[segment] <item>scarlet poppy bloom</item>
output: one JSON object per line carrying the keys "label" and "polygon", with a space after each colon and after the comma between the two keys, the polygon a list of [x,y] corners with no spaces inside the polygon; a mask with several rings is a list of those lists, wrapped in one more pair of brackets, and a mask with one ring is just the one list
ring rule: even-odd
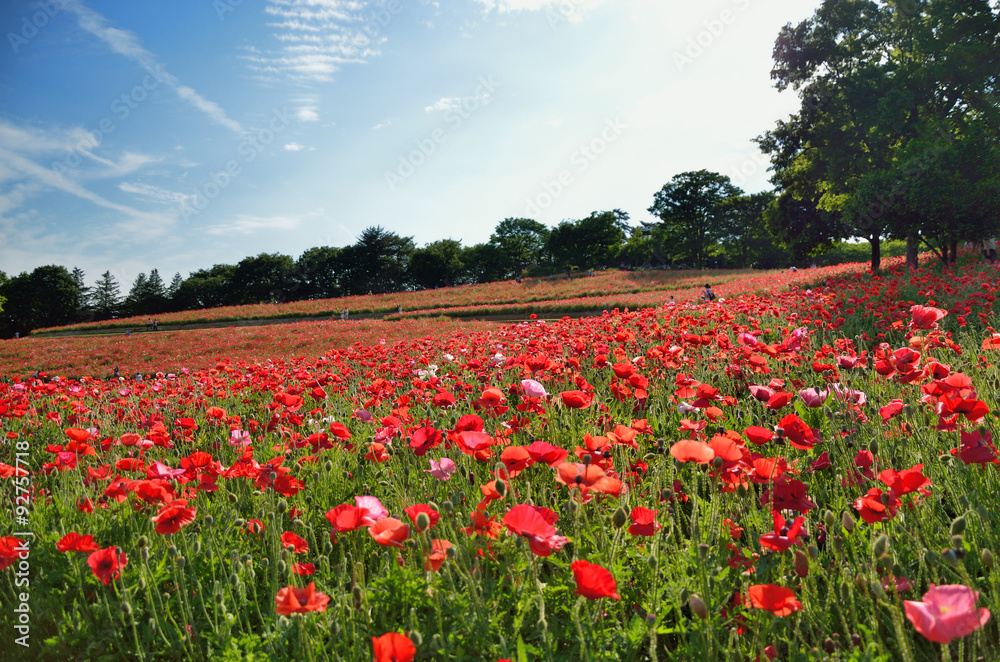
{"label": "scarlet poppy bloom", "polygon": [[641,507],[634,507],[630,514],[630,519],[633,521],[628,530],[630,534],[644,536],[653,536],[655,532],[661,529],[663,526],[655,521],[658,511]]}
{"label": "scarlet poppy bloom", "polygon": [[305,563],[297,562],[292,565],[292,573],[303,576],[308,576],[315,573],[315,565],[312,563]]}
{"label": "scarlet poppy bloom", "polygon": [[474,510],[472,514],[472,526],[460,529],[467,535],[479,535],[495,540],[499,538],[499,534],[502,529],[501,524],[496,521],[496,517],[488,517],[479,510]]}
{"label": "scarlet poppy bloom", "polygon": [[569,390],[560,393],[563,403],[570,408],[580,409],[589,407],[592,402],[592,396],[580,390]]}
{"label": "scarlet poppy bloom", "polygon": [[922,597],[921,602],[904,600],[904,609],[907,618],[918,632],[930,641],[946,645],[956,638],[964,637],[986,624],[990,617],[990,611],[985,608],[976,609],[975,605],[980,593],[964,585],[951,585],[937,586],[930,584],[929,589]]}
{"label": "scarlet poppy bloom", "polygon": [[330,597],[315,590],[315,582],[310,582],[306,587],[302,588],[290,586],[280,589],[276,596],[276,613],[285,616],[297,613],[303,613],[315,611],[322,612],[326,610]]}
{"label": "scarlet poppy bloom", "polygon": [[4,570],[18,560],[20,552],[16,550],[21,546],[23,541],[13,536],[0,537],[0,570]]}
{"label": "scarlet poppy bloom", "polygon": [[535,462],[526,448],[519,446],[509,446],[501,452],[500,460],[503,464],[506,471],[508,479],[513,479],[522,471]]}
{"label": "scarlet poppy bloom", "polygon": [[373,637],[372,642],[374,657],[373,662],[412,662],[416,654],[416,647],[410,639],[402,634],[391,632],[378,637]]}
{"label": "scarlet poppy bloom", "polygon": [[112,546],[92,552],[89,556],[87,562],[94,575],[106,586],[119,577],[122,569],[127,565],[128,561],[125,553]]}
{"label": "scarlet poppy bloom", "polygon": [[425,566],[425,571],[438,571],[441,567],[447,555],[447,550],[453,546],[449,541],[440,539],[432,540],[431,548],[426,557]]}
{"label": "scarlet poppy bloom", "polygon": [[96,543],[93,536],[89,534],[81,536],[79,533],[71,532],[61,538],[57,543],[56,547],[59,552],[89,552],[101,549]]}
{"label": "scarlet poppy bloom", "polygon": [[577,586],[575,593],[592,600],[607,597],[617,600],[621,597],[616,591],[616,583],[611,573],[606,569],[599,565],[581,559],[573,562],[571,566]]}
{"label": "scarlet poppy bloom", "polygon": [[919,490],[919,489],[931,484],[931,480],[922,474],[923,464],[918,464],[908,469],[898,472],[892,469],[883,470],[879,475],[879,479],[891,490],[900,496]]}
{"label": "scarlet poppy bloom", "polygon": [[558,551],[569,541],[565,537],[558,535],[554,526],[559,517],[556,513],[546,508],[524,504],[519,504],[513,507],[501,520],[511,533],[524,536],[528,541],[532,552],[539,556],[550,556],[553,551]]}
{"label": "scarlet poppy bloom", "polygon": [[753,608],[768,610],[777,616],[787,616],[802,609],[802,603],[796,600],[793,590],[773,584],[749,586],[748,593]]}
{"label": "scarlet poppy bloom", "polygon": [[428,425],[416,429],[412,433],[410,438],[409,445],[415,455],[420,456],[425,455],[427,451],[435,447],[441,443],[442,439],[441,433],[432,426]]}
{"label": "scarlet poppy bloom", "polygon": [[911,317],[910,328],[915,329],[923,329],[927,330],[937,328],[937,322],[944,318],[948,313],[944,310],[930,306],[914,305],[910,307]]}
{"label": "scarlet poppy bloom", "polygon": [[818,506],[807,496],[807,486],[797,479],[788,479],[785,475],[775,480],[771,487],[763,492],[760,498],[761,507],[776,510],[793,510],[804,513]]}
{"label": "scarlet poppy bloom", "polygon": [[422,532],[423,530],[416,526],[419,514],[423,513],[427,515],[429,520],[428,528],[432,527],[440,520],[440,514],[436,511],[426,504],[415,504],[415,505],[405,508],[404,511],[414,524],[417,531]]}
{"label": "scarlet poppy bloom", "polygon": [[331,523],[334,533],[339,532],[347,532],[355,530],[362,527],[366,527],[374,525],[376,520],[371,515],[367,509],[348,504],[341,504],[328,511],[325,515],[326,519]]}
{"label": "scarlet poppy bloom", "polygon": [[445,390],[440,390],[432,397],[432,404],[436,407],[449,407],[455,404],[456,400],[454,395]]}
{"label": "scarlet poppy bloom", "polygon": [[341,422],[335,422],[330,425],[330,433],[339,439],[344,440],[350,439],[352,435],[349,429]]}
{"label": "scarlet poppy bloom", "polygon": [[773,531],[761,535],[759,539],[761,546],[778,552],[783,552],[788,550],[792,546],[797,544],[801,545],[798,535],[805,521],[805,517],[797,517],[794,521],[787,529],[785,533],[782,532],[786,525],[784,517],[781,516],[778,511],[772,511],[773,523]]}
{"label": "scarlet poppy bloom", "polygon": [[706,464],[712,461],[715,456],[714,450],[706,443],[688,439],[675,442],[671,447],[670,451],[670,455],[680,462],[695,462],[701,464]]}
{"label": "scarlet poppy bloom", "polygon": [[774,436],[772,432],[765,428],[757,426],[750,426],[744,430],[744,434],[749,441],[759,446],[771,440]]}
{"label": "scarlet poppy bloom", "polygon": [[281,534],[280,539],[282,549],[286,549],[291,551],[296,554],[305,553],[309,550],[308,542],[303,538],[293,532],[286,531]]}
{"label": "scarlet poppy bloom", "polygon": [[810,427],[795,414],[788,414],[779,421],[779,427],[783,428],[785,435],[793,447],[802,450],[807,450],[813,448],[815,439],[814,435]]}
{"label": "scarlet poppy bloom", "polygon": [[377,442],[372,442],[369,447],[369,452],[365,455],[365,459],[373,462],[380,463],[388,461],[390,457],[386,449],[385,445]]}
{"label": "scarlet poppy bloom", "polygon": [[383,546],[394,546],[400,548],[404,548],[402,543],[409,535],[409,527],[399,520],[391,517],[386,517],[377,521],[373,526],[369,527],[369,532],[372,538],[379,544]]}
{"label": "scarlet poppy bloom", "polygon": [[[897,513],[900,505],[900,501],[893,492],[884,492],[878,488],[872,488],[866,494],[855,501],[854,507],[865,522],[872,524],[892,519]],[[883,496],[887,496],[887,503],[883,503]]]}
{"label": "scarlet poppy bloom", "polygon": [[150,519],[156,524],[155,531],[162,535],[176,533],[180,528],[189,524],[194,521],[197,511],[196,509],[187,507],[188,500],[184,499],[177,499],[168,504],[164,505],[157,514]]}

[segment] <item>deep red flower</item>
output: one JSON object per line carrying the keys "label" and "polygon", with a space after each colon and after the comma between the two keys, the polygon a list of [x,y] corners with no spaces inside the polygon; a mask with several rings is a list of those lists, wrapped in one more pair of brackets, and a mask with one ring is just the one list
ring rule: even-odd
{"label": "deep red flower", "polygon": [[125,553],[112,546],[92,552],[89,556],[87,562],[94,575],[106,586],[119,577],[122,569],[129,563]]}
{"label": "deep red flower", "polygon": [[592,396],[581,390],[569,390],[560,393],[563,403],[570,408],[580,409],[589,407],[592,402]]}
{"label": "deep red flower", "polygon": [[577,587],[574,592],[591,600],[608,597],[618,600],[620,596],[616,591],[616,583],[611,573],[606,569],[599,565],[581,559],[574,561],[571,565]]}
{"label": "deep red flower", "polygon": [[177,499],[168,504],[162,506],[157,515],[150,519],[156,524],[155,531],[162,535],[176,533],[180,528],[189,524],[194,521],[197,511],[196,509],[187,507],[188,500],[184,499]]}
{"label": "deep red flower", "polygon": [[661,529],[663,526],[655,521],[658,511],[641,507],[634,507],[629,515],[632,522],[628,530],[630,534],[644,536],[653,536],[655,532]]}
{"label": "deep red flower", "polygon": [[23,541],[13,536],[0,537],[0,570],[4,570],[18,560],[20,553],[18,549],[22,544]]}
{"label": "deep red flower", "polygon": [[440,519],[440,514],[427,504],[415,504],[415,505],[405,508],[404,511],[414,524],[414,528],[419,532],[424,531],[416,526],[419,514],[423,513],[427,515],[429,519],[428,529],[434,526]]}
{"label": "deep red flower", "polygon": [[90,552],[100,549],[94,540],[93,534],[81,535],[75,532],[70,532],[61,538],[57,543],[56,547],[59,552]]}
{"label": "deep red flower", "polygon": [[306,587],[302,588],[290,586],[280,589],[276,595],[276,613],[285,616],[297,613],[305,613],[315,611],[321,612],[325,611],[330,599],[328,595],[315,591],[315,582],[310,582]]}
{"label": "deep red flower", "polygon": [[786,616],[802,609],[802,604],[796,599],[793,590],[773,584],[749,586],[748,593],[751,603],[754,608],[767,610],[777,616]]}
{"label": "deep red flower", "polygon": [[286,549],[291,551],[296,554],[306,553],[309,547],[308,542],[303,538],[293,532],[286,531],[281,534],[280,539],[282,549]]}
{"label": "deep red flower", "polygon": [[373,662],[412,662],[416,655],[417,648],[408,637],[402,634],[391,632],[378,637],[373,637],[372,642],[374,657]]}
{"label": "deep red flower", "polygon": [[369,532],[372,538],[379,544],[385,546],[394,546],[400,548],[404,547],[402,543],[409,535],[409,527],[399,520],[391,517],[386,517],[379,520],[369,528]]}

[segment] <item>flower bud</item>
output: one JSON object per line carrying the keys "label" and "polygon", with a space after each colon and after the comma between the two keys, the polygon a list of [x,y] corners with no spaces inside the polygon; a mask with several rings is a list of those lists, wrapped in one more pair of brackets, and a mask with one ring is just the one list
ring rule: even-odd
{"label": "flower bud", "polygon": [[845,510],[842,515],[841,523],[843,528],[849,533],[852,533],[856,526],[856,522],[852,515],[847,511]]}
{"label": "flower bud", "polygon": [[178,555],[178,551],[176,547],[177,546],[171,545],[167,547],[167,553],[170,558],[174,558]]}
{"label": "flower bud", "polygon": [[454,506],[451,500],[446,500],[442,505],[442,509],[447,513],[452,513],[454,509]]}
{"label": "flower bud", "polygon": [[204,526],[206,527],[210,527],[214,525],[214,517],[210,515],[206,515],[203,521]]}
{"label": "flower bud", "polygon": [[186,558],[183,556],[178,556],[176,559],[177,566],[182,569],[186,566]]}
{"label": "flower bud", "polygon": [[616,529],[620,529],[626,524],[628,520],[628,514],[620,507],[614,512],[612,520],[613,524]]}
{"label": "flower bud", "polygon": [[793,566],[797,575],[800,577],[804,577],[808,575],[809,569],[809,559],[805,552],[797,549],[794,552]]}
{"label": "flower bud", "polygon": [[994,561],[994,556],[991,550],[985,547],[981,552],[981,561],[985,568],[990,569],[993,567]]}
{"label": "flower bud", "polygon": [[693,614],[699,618],[703,619],[707,619],[709,614],[707,606],[703,599],[695,593],[689,596],[688,604]]}
{"label": "flower bud", "polygon": [[137,542],[137,548],[142,549],[148,546],[148,538],[144,535],[140,536]]}
{"label": "flower bud", "polygon": [[879,580],[872,580],[870,583],[870,588],[872,593],[879,599],[886,599],[886,594],[884,588]]}
{"label": "flower bud", "polygon": [[836,535],[833,540],[835,552],[838,554],[843,554],[844,550],[844,539],[841,535]]}
{"label": "flower bud", "polygon": [[416,526],[418,531],[425,531],[430,525],[430,519],[428,514],[424,512],[420,512],[417,516],[416,521]]}
{"label": "flower bud", "polygon": [[825,510],[823,516],[825,524],[829,528],[833,528],[835,524],[835,515],[829,510]]}
{"label": "flower bud", "polygon": [[951,536],[959,536],[963,534],[965,530],[966,526],[966,520],[964,516],[959,516],[954,519],[951,523],[950,530]]}
{"label": "flower bud", "polygon": [[502,497],[506,495],[507,489],[507,484],[502,481],[496,481],[495,486],[496,492]]}
{"label": "flower bud", "polygon": [[877,440],[872,440],[869,444],[869,450],[873,455],[877,455],[879,450],[879,445]]}
{"label": "flower bud", "polygon": [[877,559],[885,555],[889,547],[889,541],[887,536],[884,533],[879,535],[873,543],[872,548],[873,556]]}

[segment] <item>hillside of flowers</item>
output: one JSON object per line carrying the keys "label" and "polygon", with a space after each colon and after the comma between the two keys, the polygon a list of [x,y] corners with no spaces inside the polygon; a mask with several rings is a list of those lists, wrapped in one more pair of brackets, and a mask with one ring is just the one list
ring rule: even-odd
{"label": "hillside of flowers", "polygon": [[[503,281],[430,290],[290,302],[290,303],[222,307],[156,315],[159,325],[192,324],[307,317],[328,318],[337,316],[346,308],[352,315],[402,317],[464,316],[529,312],[556,313],[600,310],[605,307],[658,305],[673,295],[677,298],[692,298],[707,281],[714,287],[735,283],[764,291],[791,283],[811,282],[828,276],[862,272],[865,266],[857,262],[797,272],[712,270],[700,271],[604,271],[567,277],[525,278],[520,281]],[[44,336],[48,332],[85,331],[144,328],[147,315],[36,330],[33,334]]]}
{"label": "hillside of flowers", "polygon": [[71,364],[69,347],[44,376],[12,371],[0,384],[0,628],[3,650],[21,660],[880,660],[994,660],[999,643],[996,550],[1000,549],[998,454],[993,440],[1000,397],[1000,335],[990,326],[997,271],[970,261],[954,269],[836,277],[813,288],[793,282],[766,295],[726,290],[711,304],[688,300],[591,317],[501,325],[415,320],[356,323],[357,336],[333,334],[337,323],[281,325],[255,330],[245,354],[200,331],[170,334],[164,346],[146,349],[161,371],[112,380],[98,357]]}

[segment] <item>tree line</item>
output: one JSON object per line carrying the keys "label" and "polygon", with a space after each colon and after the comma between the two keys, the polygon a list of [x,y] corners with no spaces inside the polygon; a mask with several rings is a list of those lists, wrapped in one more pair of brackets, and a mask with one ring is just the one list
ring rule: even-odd
{"label": "tree line", "polygon": [[443,239],[418,247],[412,237],[404,237],[378,226],[366,228],[352,246],[314,246],[296,258],[276,252],[247,257],[236,264],[220,264],[193,272],[185,278],[178,273],[167,283],[157,269],[137,275],[126,295],[110,270],[88,286],[82,269],[48,265],[9,278],[0,271],[0,296],[8,300],[0,314],[0,336],[9,337],[36,329],[73,323],[236,305],[283,302],[434,288],[601,268],[778,267],[795,258],[767,232],[763,211],[773,198],[769,193],[746,195],[720,174],[701,171],[680,174],[657,193],[650,211],[660,217],[660,221],[630,226],[628,214],[621,210],[595,212],[583,219],[564,221],[552,228],[528,218],[507,218],[498,224],[487,242],[464,247],[459,240]]}

